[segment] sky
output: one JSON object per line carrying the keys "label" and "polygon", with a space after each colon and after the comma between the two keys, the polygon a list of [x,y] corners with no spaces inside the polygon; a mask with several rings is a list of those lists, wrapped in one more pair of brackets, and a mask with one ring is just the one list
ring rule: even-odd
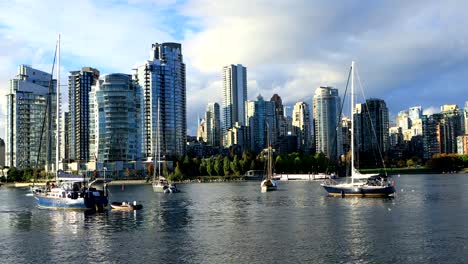
{"label": "sky", "polygon": [[[343,95],[351,61],[355,60],[361,83],[367,98],[385,99],[392,120],[400,110],[419,105],[429,114],[437,112],[443,104],[458,104],[461,108],[468,99],[468,44],[468,18],[466,14],[468,1],[380,1],[240,0],[232,1],[190,0],[66,1],[0,0],[0,137],[5,138],[6,98],[10,79],[15,77],[18,65],[25,64],[50,73],[57,34],[61,34],[61,82],[66,85],[68,72],[86,66],[97,68],[102,73],[130,73],[133,67],[143,63],[149,58],[151,43],[181,42],[186,69],[188,134],[196,134],[197,116],[203,116],[208,102],[222,102],[221,74],[223,65],[242,64],[247,67],[248,87],[248,100],[254,100],[259,93],[267,100],[276,92],[281,96],[285,105],[292,105],[302,100],[310,105],[316,88],[320,86],[334,86]],[[66,94],[67,86],[60,88]],[[64,108],[68,105],[64,97]]]}

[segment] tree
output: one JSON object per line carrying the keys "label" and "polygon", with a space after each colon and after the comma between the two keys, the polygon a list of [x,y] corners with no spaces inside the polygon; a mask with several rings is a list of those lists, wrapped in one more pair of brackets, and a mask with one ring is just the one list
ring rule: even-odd
{"label": "tree", "polygon": [[207,174],[207,162],[205,161],[208,161],[204,159],[202,160],[201,161],[199,165],[199,170],[198,168],[200,175],[202,175],[203,176]]}
{"label": "tree", "polygon": [[216,175],[220,176],[223,175],[223,160],[221,156],[218,156],[215,161],[214,168],[216,172]]}
{"label": "tree", "polygon": [[275,164],[275,168],[277,173],[283,173],[284,171],[284,164],[283,159],[281,155],[279,155],[276,157]]}
{"label": "tree", "polygon": [[210,159],[206,159],[206,170],[209,176],[212,176],[214,172],[214,162],[213,158],[208,158]]}
{"label": "tree", "polygon": [[7,180],[11,182],[20,181],[22,180],[22,172],[16,168],[15,167],[11,167],[8,171],[7,174]]}
{"label": "tree", "polygon": [[415,163],[412,159],[408,159],[406,163],[407,167],[412,167],[416,164]]}
{"label": "tree", "polygon": [[224,177],[225,176],[229,176],[230,174],[230,161],[228,157],[224,157],[223,164]]}
{"label": "tree", "polygon": [[255,160],[252,159],[250,165],[250,170],[255,170],[256,168],[256,164]]}
{"label": "tree", "polygon": [[175,167],[174,173],[171,174],[168,179],[170,181],[182,181],[183,179],[183,175],[180,166],[180,162],[177,162],[176,169]]}
{"label": "tree", "polygon": [[235,176],[239,176],[241,172],[241,168],[239,160],[237,154],[236,156],[235,154],[234,159],[230,164],[231,171],[233,172]]}

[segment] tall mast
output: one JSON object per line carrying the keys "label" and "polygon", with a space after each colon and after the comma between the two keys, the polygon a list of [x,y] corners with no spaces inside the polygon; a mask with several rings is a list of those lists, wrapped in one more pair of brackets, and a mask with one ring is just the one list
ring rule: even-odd
{"label": "tall mast", "polygon": [[351,71],[351,114],[350,112],[351,118],[351,178],[353,183],[354,181],[353,175],[354,173],[354,112],[353,114],[354,106],[354,72],[355,62],[353,61],[352,60]]}
{"label": "tall mast", "polygon": [[161,167],[160,158],[161,152],[160,135],[160,100],[158,97],[158,114],[157,123],[158,121],[157,128],[158,146],[158,174],[160,177],[161,173]]}
{"label": "tall mast", "polygon": [[[155,140],[156,144],[155,153],[155,157],[154,159],[158,166],[158,178],[159,178],[161,174],[160,155],[160,101],[158,97],[157,110],[157,119],[156,134],[156,138]],[[153,177],[155,180],[156,176],[156,170],[155,166],[153,166]],[[154,161],[153,164],[154,165]]]}
{"label": "tall mast", "polygon": [[55,166],[56,178],[57,181],[59,165],[60,151],[59,145],[60,143],[60,33],[58,36],[57,63],[57,81],[56,102],[56,162]]}

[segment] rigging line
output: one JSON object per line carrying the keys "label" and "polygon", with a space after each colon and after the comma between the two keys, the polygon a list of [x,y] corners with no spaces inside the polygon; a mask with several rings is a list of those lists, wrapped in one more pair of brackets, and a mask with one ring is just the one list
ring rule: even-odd
{"label": "rigging line", "polygon": [[46,106],[45,113],[42,124],[41,128],[41,132],[40,136],[38,152],[36,162],[36,166],[38,166],[39,162],[39,158],[41,150],[43,134],[46,120],[47,112],[48,114],[48,109],[50,106],[49,99],[51,91],[53,78],[53,74],[56,60],[57,54],[58,42],[56,42],[56,46],[55,49],[53,62],[51,72],[51,76],[49,84],[49,90],[48,97],[46,101]]}
{"label": "rigging line", "polygon": [[[387,175],[385,163],[383,157],[381,148],[379,144],[376,132],[376,130],[372,121],[367,103],[367,101],[366,100],[365,107],[366,105],[367,114],[368,114],[371,125],[372,130],[375,138],[377,140],[376,144],[378,149],[380,158],[381,158],[381,162],[382,162],[385,174],[386,175]],[[361,90],[361,91],[364,98],[365,100],[366,98],[362,84],[357,70],[356,68],[356,74]]]}

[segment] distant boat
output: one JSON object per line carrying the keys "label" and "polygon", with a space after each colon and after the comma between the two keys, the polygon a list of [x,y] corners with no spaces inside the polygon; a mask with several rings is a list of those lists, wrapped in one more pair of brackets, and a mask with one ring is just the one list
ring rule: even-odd
{"label": "distant boat", "polygon": [[[274,180],[273,177],[273,150],[270,143],[268,138],[268,146],[264,151],[265,155],[267,156],[266,165],[266,171],[265,178],[261,183],[261,190],[262,194],[264,192],[273,191],[277,190],[278,185],[278,181]],[[266,123],[267,125],[267,130],[269,131],[268,127],[268,123]]]}
{"label": "distant boat", "polygon": [[[377,174],[361,174],[354,166],[354,118],[351,118],[351,130],[350,128],[351,136],[351,182],[341,183],[335,181],[331,179],[326,180],[321,184],[330,196],[339,196],[344,197],[348,196],[367,197],[386,197],[394,194],[395,190],[393,184],[389,183],[386,177],[382,177]],[[355,66],[353,60],[351,68],[351,116],[354,112],[354,72]]]}
{"label": "distant boat", "polygon": [[137,204],[135,200],[133,203],[129,203],[124,201],[122,202],[112,202],[111,205],[110,205],[113,210],[122,211],[130,211],[139,210],[143,208],[144,207],[140,204]]}
{"label": "distant boat", "polygon": [[[153,166],[153,180],[152,184],[153,190],[154,192],[165,193],[175,193],[179,192],[179,191],[175,185],[176,184],[170,184],[166,178],[161,176],[161,172],[160,151],[160,130],[159,125],[160,121],[160,114],[159,99],[158,101],[158,110],[157,125],[156,148],[155,157],[153,163],[157,162],[157,167],[158,169],[156,170],[156,166]],[[157,170],[157,175],[156,177],[156,172]]]}

